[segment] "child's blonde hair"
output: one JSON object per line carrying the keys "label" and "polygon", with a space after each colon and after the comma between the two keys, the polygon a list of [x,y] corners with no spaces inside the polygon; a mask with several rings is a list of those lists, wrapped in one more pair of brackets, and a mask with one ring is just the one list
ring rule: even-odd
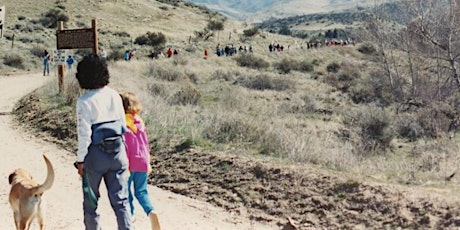
{"label": "child's blonde hair", "polygon": [[136,95],[134,93],[128,92],[123,92],[125,93],[120,93],[121,98],[122,98],[124,110],[125,110],[125,113],[132,113],[136,114],[142,111],[142,107],[140,102]]}

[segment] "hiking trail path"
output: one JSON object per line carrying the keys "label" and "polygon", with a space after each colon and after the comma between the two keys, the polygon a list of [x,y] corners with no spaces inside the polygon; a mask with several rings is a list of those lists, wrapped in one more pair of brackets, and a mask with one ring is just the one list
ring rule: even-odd
{"label": "hiking trail path", "polygon": [[[38,74],[16,76],[0,76],[1,93],[0,102],[0,144],[1,148],[0,165],[0,225],[2,230],[15,229],[13,218],[13,213],[8,202],[8,196],[10,188],[8,181],[9,174],[17,168],[23,168],[30,172],[38,183],[42,183],[46,176],[46,166],[41,154],[46,154],[53,164],[56,176],[53,187],[44,193],[45,206],[45,229],[56,230],[64,229],[69,230],[84,230],[83,218],[81,180],[72,164],[75,160],[75,154],[65,150],[56,145],[37,138],[31,133],[17,126],[11,113],[15,103],[22,97],[45,84],[54,84],[53,77],[44,77]],[[216,206],[167,191],[149,185],[150,196],[159,216],[163,230],[259,230],[281,229],[280,227],[267,225],[251,221],[247,215],[234,215]],[[98,209],[101,216],[102,229],[109,230],[117,229],[115,217],[108,200],[104,183],[101,183],[101,194],[100,205]],[[134,225],[136,230],[150,230],[150,222],[137,202]],[[38,222],[34,219],[31,229],[38,229]]]}

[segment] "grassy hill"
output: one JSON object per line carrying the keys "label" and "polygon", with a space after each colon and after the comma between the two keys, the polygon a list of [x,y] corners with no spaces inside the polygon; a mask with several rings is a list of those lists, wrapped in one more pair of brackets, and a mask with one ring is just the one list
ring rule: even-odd
{"label": "grassy hill", "polygon": [[[408,44],[382,38],[400,38],[400,29],[391,30],[374,18],[362,29],[368,39],[354,45],[337,45],[308,49],[307,40],[267,32],[246,24],[229,20],[204,8],[179,1],[151,1],[143,0],[121,1],[73,1],[41,2],[40,1],[3,2],[7,7],[7,22],[6,39],[0,40],[0,74],[16,74],[41,70],[40,51],[55,47],[55,28],[47,28],[50,16],[43,16],[49,13],[68,17],[66,28],[87,27],[93,18],[98,19],[100,43],[108,52],[112,87],[120,91],[136,91],[144,106],[142,115],[147,124],[152,148],[153,172],[150,183],[162,188],[219,205],[234,213],[249,212],[254,221],[274,221],[283,225],[289,216],[301,229],[316,228],[429,228],[456,227],[459,210],[455,192],[459,181],[454,172],[460,155],[456,137],[449,139],[450,124],[456,119],[457,97],[447,62],[429,59],[407,52]],[[70,74],[66,79],[66,92],[59,94],[56,84],[46,86],[25,97],[13,111],[20,122],[34,127],[38,136],[60,144],[72,152],[76,149],[75,100],[82,92]],[[153,59],[148,57],[151,50],[159,48],[132,42],[149,31],[165,33],[166,41],[161,51],[170,46],[179,51],[179,55],[168,58]],[[214,49],[218,46],[234,45],[239,53],[232,56],[217,56]],[[132,61],[118,60],[126,49],[136,50]],[[224,23],[223,30],[206,31],[210,22]],[[284,45],[283,51],[268,52],[270,42]],[[79,57],[89,50],[71,50]],[[251,45],[254,52],[243,51]],[[209,56],[204,58],[204,50],[209,50]],[[404,49],[394,44],[405,44]],[[43,7],[34,7],[42,2]]]}
{"label": "grassy hill", "polygon": [[318,0],[314,1],[296,0],[285,0],[281,1],[265,0],[254,0],[249,2],[241,0],[188,0],[185,2],[190,2],[206,6],[227,16],[233,19],[252,23],[256,23],[274,18],[279,19],[294,16],[319,13],[340,12],[344,10],[348,10],[380,4],[378,1],[360,0]]}

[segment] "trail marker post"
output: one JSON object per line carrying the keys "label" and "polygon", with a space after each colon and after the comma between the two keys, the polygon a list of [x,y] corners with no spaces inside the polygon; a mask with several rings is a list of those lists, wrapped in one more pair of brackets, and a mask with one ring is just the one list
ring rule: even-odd
{"label": "trail marker post", "polygon": [[[92,19],[92,28],[77,29],[63,30],[63,22],[59,21],[56,35],[57,37],[57,50],[71,49],[86,48],[93,48],[93,53],[98,54],[98,45],[97,26],[96,19]],[[58,66],[59,88],[60,93],[64,92],[64,63],[60,63]]]}

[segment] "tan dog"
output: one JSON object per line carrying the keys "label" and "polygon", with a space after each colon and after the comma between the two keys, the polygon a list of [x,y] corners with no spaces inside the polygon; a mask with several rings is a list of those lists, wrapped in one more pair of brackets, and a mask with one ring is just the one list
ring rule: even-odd
{"label": "tan dog", "polygon": [[41,185],[34,181],[29,173],[23,169],[17,169],[9,175],[9,183],[12,185],[9,196],[9,201],[14,213],[14,219],[17,230],[24,230],[29,229],[33,219],[37,217],[39,222],[40,228],[42,230],[44,229],[44,222],[41,207],[41,198],[44,191],[50,189],[54,181],[54,170],[52,165],[48,158],[44,155],[43,155],[47,168],[47,176],[44,183]]}

